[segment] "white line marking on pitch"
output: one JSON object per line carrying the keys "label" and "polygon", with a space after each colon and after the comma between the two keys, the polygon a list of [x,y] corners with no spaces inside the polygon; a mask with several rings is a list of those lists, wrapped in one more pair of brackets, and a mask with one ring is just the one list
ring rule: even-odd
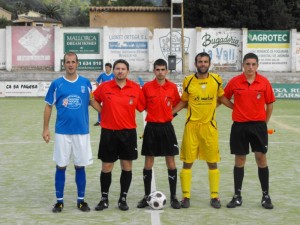
{"label": "white line marking on pitch", "polygon": [[277,120],[271,118],[270,121],[270,122],[274,123],[280,127],[281,128],[291,131],[295,132],[300,134],[300,129],[298,128],[293,127],[285,124],[284,123]]}
{"label": "white line marking on pitch", "polygon": [[[9,142],[0,142],[0,145],[4,145],[21,144],[43,144],[46,142],[42,141],[37,142],[27,141],[22,141],[18,142],[13,141]],[[268,143],[277,144],[300,144],[300,142],[290,141],[283,142],[279,142],[273,141],[274,142],[270,142]],[[229,141],[227,140],[219,140],[219,142],[224,143],[229,143]],[[94,140],[96,141],[91,141],[91,143],[99,143],[99,140]],[[54,143],[54,141],[50,141],[50,145],[52,143]],[[181,142],[181,140],[178,140],[178,142]]]}

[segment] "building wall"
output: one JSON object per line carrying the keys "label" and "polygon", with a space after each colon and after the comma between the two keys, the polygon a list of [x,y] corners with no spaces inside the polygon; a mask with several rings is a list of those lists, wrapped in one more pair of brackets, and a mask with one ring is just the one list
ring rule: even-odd
{"label": "building wall", "polygon": [[12,14],[7,11],[1,8],[0,9],[0,18],[4,17],[5,18],[10,21],[12,16],[10,15]]}
{"label": "building wall", "polygon": [[[90,27],[102,27],[106,26],[113,27],[142,27],[163,28],[169,28],[171,23],[170,12],[113,12],[98,12],[94,11],[90,13]],[[179,27],[180,24],[175,21],[173,27]]]}
{"label": "building wall", "polygon": [[32,26],[39,26],[39,24],[43,24],[43,27],[56,27],[54,26],[62,27],[62,24],[57,23],[53,23],[41,22],[34,22],[33,21]]}

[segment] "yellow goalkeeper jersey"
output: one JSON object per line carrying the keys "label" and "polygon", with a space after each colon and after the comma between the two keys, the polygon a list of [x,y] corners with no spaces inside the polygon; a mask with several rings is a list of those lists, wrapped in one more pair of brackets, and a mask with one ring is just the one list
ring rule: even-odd
{"label": "yellow goalkeeper jersey", "polygon": [[182,101],[188,102],[187,114],[186,116],[187,122],[191,120],[192,121],[198,121],[202,123],[206,123],[215,120],[215,113],[217,102],[217,98],[224,95],[224,91],[222,87],[222,78],[217,74],[209,73],[208,77],[204,79],[198,79],[196,75],[197,74],[193,74],[186,76],[183,82],[183,93],[181,97]]}

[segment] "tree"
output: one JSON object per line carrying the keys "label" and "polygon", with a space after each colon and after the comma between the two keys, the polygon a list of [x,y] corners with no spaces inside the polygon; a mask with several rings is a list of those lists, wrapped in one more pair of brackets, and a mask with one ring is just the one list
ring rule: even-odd
{"label": "tree", "polygon": [[90,5],[93,6],[107,6],[108,5],[108,1],[110,0],[90,0]]}
{"label": "tree", "polygon": [[61,10],[59,5],[52,5],[54,4],[46,5],[46,3],[42,9],[41,8],[41,13],[47,16],[47,17],[61,21],[61,17],[60,12]]}
{"label": "tree", "polygon": [[289,29],[294,26],[294,21],[291,14],[289,13],[285,3],[284,0],[266,0],[262,1],[256,0],[256,4],[260,5],[258,13],[258,20],[260,25],[259,29]]}
{"label": "tree", "polygon": [[11,26],[12,24],[12,22],[3,17],[0,17],[0,28],[5,28],[7,26]]}
{"label": "tree", "polygon": [[294,20],[294,28],[297,28],[295,29],[300,30],[300,1],[298,0],[286,0],[284,1],[287,7],[288,13],[290,13],[292,16]]}
{"label": "tree", "polygon": [[[251,29],[291,29],[296,25],[300,26],[300,0],[226,0],[222,1],[216,0],[190,0],[184,2],[185,22],[185,27],[225,27],[240,28],[245,27]],[[298,7],[296,7],[296,2],[298,2]]]}

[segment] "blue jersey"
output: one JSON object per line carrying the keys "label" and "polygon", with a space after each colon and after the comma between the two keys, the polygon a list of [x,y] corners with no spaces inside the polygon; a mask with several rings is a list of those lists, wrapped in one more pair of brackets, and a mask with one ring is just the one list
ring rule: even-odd
{"label": "blue jersey", "polygon": [[96,80],[96,84],[97,83],[99,84],[104,82],[107,81],[113,80],[115,76],[113,73],[107,74],[104,72],[100,74]]}
{"label": "blue jersey", "polygon": [[92,87],[90,81],[82,76],[78,76],[75,81],[68,81],[65,77],[61,77],[53,81],[50,86],[45,98],[45,102],[51,105],[56,105],[57,113],[55,127],[55,133],[62,134],[89,134],[89,117],[88,108],[90,100],[90,94]]}

